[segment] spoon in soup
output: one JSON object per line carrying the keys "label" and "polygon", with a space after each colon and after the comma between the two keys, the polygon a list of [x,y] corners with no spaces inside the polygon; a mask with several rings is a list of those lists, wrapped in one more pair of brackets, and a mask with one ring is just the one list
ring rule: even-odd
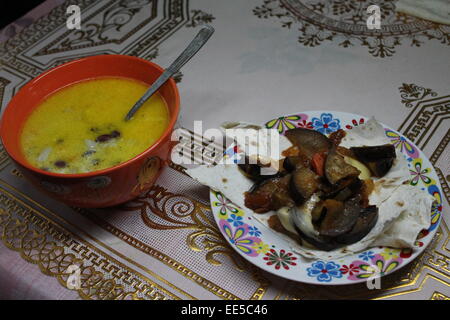
{"label": "spoon in soup", "polygon": [[139,108],[171,77],[193,57],[203,46],[207,42],[214,32],[214,28],[208,25],[204,25],[195,37],[182,53],[176,59],[161,75],[150,87],[145,93],[135,104],[130,110],[127,114],[125,118],[126,121],[130,120]]}

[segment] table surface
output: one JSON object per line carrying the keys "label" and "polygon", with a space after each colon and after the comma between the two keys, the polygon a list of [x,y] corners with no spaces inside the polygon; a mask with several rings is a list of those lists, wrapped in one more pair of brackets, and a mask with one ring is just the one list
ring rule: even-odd
{"label": "table surface", "polygon": [[[70,208],[49,198],[30,186],[9,160],[2,147],[0,154],[0,298],[35,299],[320,299],[352,298],[369,299],[450,299],[449,189],[450,177],[450,65],[449,61],[450,27],[431,23],[408,16],[395,14],[393,1],[381,1],[382,30],[370,33],[365,27],[367,1],[283,0],[219,1],[201,0],[69,1],[49,0],[0,32],[0,98],[2,110],[21,86],[47,69],[70,60],[93,54],[121,54],[136,55],[166,66],[180,53],[202,24],[209,23],[217,29],[211,40],[176,76],[181,96],[180,126],[191,129],[195,120],[203,120],[203,129],[216,127],[223,121],[243,121],[261,123],[280,116],[308,110],[336,110],[372,116],[403,133],[420,147],[433,163],[442,184],[443,219],[434,240],[421,256],[408,266],[382,279],[380,290],[370,290],[363,284],[338,287],[307,285],[282,279],[254,267],[238,256],[222,237],[210,212],[208,189],[189,178],[175,165],[166,168],[152,189],[137,200],[118,208],[91,210]],[[78,4],[82,13],[82,30],[69,30],[66,26],[68,4]],[[71,289],[66,268],[75,261],[79,264],[83,281],[80,289]]]}

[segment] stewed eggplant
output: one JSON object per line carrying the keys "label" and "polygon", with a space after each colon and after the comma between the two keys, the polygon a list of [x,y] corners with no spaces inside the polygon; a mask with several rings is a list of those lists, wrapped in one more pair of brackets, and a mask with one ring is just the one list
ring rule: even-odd
{"label": "stewed eggplant", "polygon": [[260,180],[261,176],[261,166],[257,164],[251,164],[246,161],[242,164],[238,164],[238,167],[244,175],[245,176],[252,180],[256,181]]}
{"label": "stewed eggplant", "polygon": [[266,164],[262,164],[259,160],[254,163],[246,156],[244,163],[238,163],[238,167],[245,176],[252,180],[257,182],[263,180],[275,177],[280,175],[282,173],[277,169],[281,168],[272,168],[270,163]]}
{"label": "stewed eggplant", "polygon": [[329,251],[337,248],[341,245],[330,238],[320,235],[313,225],[311,215],[307,212],[303,211],[296,207],[292,207],[291,210],[291,215],[292,219],[295,229],[302,239],[320,250]]}
{"label": "stewed eggplant", "polygon": [[282,207],[292,207],[294,203],[289,194],[288,187],[292,175],[288,174],[283,176],[279,176],[261,181],[255,184],[250,191],[245,193],[245,206],[251,209],[257,213],[264,213],[273,210],[277,210]]}
{"label": "stewed eggplant", "polygon": [[[373,228],[378,218],[378,207],[369,205],[369,195],[373,188],[373,184],[370,175],[380,176],[385,174],[390,168],[395,158],[395,147],[388,145],[371,147],[345,148],[338,145],[345,135],[344,131],[338,132],[329,138],[319,132],[301,128],[287,130],[285,134],[293,145],[282,154],[286,157],[282,160],[282,171],[272,176],[262,177],[261,171],[264,166],[260,164],[240,164],[239,167],[246,176],[256,181],[252,189],[245,193],[245,205],[257,213],[284,210],[282,216],[286,221],[277,224],[278,228],[283,228],[291,232],[295,230],[304,241],[321,250],[329,251],[360,240]],[[363,168],[365,172],[362,176],[359,168]]]}
{"label": "stewed eggplant", "polygon": [[338,248],[342,245],[330,239],[329,239],[319,236],[312,236],[307,234],[295,225],[296,230],[298,234],[299,234],[301,238],[318,249],[325,251],[330,251]]}
{"label": "stewed eggplant", "polygon": [[350,148],[351,151],[357,160],[358,160],[367,166],[371,172],[373,176],[378,177],[383,177],[391,168],[396,157],[395,147],[390,144],[385,144],[387,145],[374,146],[354,147]]}
{"label": "stewed eggplant", "polygon": [[319,232],[321,236],[336,237],[342,235],[348,232],[352,229],[356,222],[358,218],[360,210],[359,201],[361,199],[357,196],[345,202],[343,202],[331,199],[326,199],[324,206],[326,213],[324,218],[320,225]]}
{"label": "stewed eggplant", "polygon": [[361,180],[357,177],[349,177],[342,180],[338,183],[340,184],[324,187],[322,188],[324,192],[322,198],[325,199],[332,199],[340,201],[344,201],[359,192],[363,186]]}
{"label": "stewed eggplant", "polygon": [[324,135],[320,132],[303,128],[297,128],[286,131],[285,135],[293,145],[298,147],[303,154],[310,158],[316,153],[327,152],[332,146],[332,142]]}
{"label": "stewed eggplant", "polygon": [[320,226],[320,225],[324,218],[326,214],[325,201],[321,200],[315,205],[311,212],[311,219],[314,226],[316,227]]}
{"label": "stewed eggplant", "polygon": [[356,242],[360,240],[366,236],[372,229],[375,225],[378,219],[378,208],[373,205],[365,208],[361,208],[359,214],[358,218],[351,231],[345,234],[341,235],[336,238],[336,241],[343,244],[351,244]]}
{"label": "stewed eggplant", "polygon": [[325,175],[327,179],[332,185],[336,185],[340,181],[346,178],[353,177],[358,177],[360,171],[351,165],[347,163],[344,159],[344,157],[337,152],[336,148],[332,148],[329,152],[325,164]]}
{"label": "stewed eggplant", "polygon": [[318,190],[319,186],[319,182],[318,177],[311,169],[304,167],[298,167],[291,175],[289,186],[290,195],[297,205],[301,204],[308,199]]}
{"label": "stewed eggplant", "polygon": [[309,165],[309,161],[299,156],[287,156],[283,161],[283,168],[289,172],[290,172],[294,171],[297,167],[301,166],[308,167]]}
{"label": "stewed eggplant", "polygon": [[[386,138],[386,130],[372,119],[363,124],[359,122],[358,127],[348,131],[338,130],[329,135],[303,128],[287,130],[279,138],[279,150],[269,158],[257,150],[247,155],[261,160],[253,164],[248,161],[242,164],[220,167],[215,166],[210,170],[208,165],[204,170],[186,169],[191,174],[201,182],[220,192],[236,205],[247,211],[246,216],[268,226],[283,238],[287,235],[291,251],[307,258],[320,259],[324,261],[337,260],[348,254],[354,254],[377,245],[395,246],[403,241],[409,245],[414,245],[416,232],[410,232],[409,227],[413,222],[418,229],[427,227],[432,198],[427,192],[421,193],[414,188],[406,185],[409,175],[408,168],[396,156],[397,149],[390,145],[375,145]],[[272,175],[263,174],[263,169],[277,167],[277,163],[281,169]],[[392,228],[395,222],[405,223],[402,218],[409,219],[405,228]],[[402,212],[413,213],[407,217],[400,216]],[[314,118],[310,120],[315,124],[319,121]],[[329,129],[337,129],[337,125],[332,125]],[[411,198],[425,201],[410,201]],[[339,122],[344,128],[347,123]],[[385,176],[377,180],[375,176]],[[326,114],[321,118],[330,116]]]}
{"label": "stewed eggplant", "polygon": [[297,231],[306,241],[322,250],[328,251],[336,248],[344,244],[349,244],[357,242],[367,235],[377,222],[378,216],[378,208],[375,206],[362,207],[361,202],[361,197],[358,193],[356,196],[344,202],[328,199],[318,203],[316,207],[309,214],[297,209],[292,211],[292,218]]}

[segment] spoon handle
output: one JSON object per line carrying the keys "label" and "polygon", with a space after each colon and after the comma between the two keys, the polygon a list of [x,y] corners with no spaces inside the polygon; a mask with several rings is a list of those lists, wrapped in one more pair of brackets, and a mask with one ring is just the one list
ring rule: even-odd
{"label": "spoon handle", "polygon": [[201,29],[196,36],[180,55],[177,58],[161,75],[151,86],[139,100],[135,104],[130,110],[126,116],[124,120],[130,120],[137,110],[175,73],[189,61],[203,46],[207,42],[214,32],[214,28],[208,25],[204,25]]}

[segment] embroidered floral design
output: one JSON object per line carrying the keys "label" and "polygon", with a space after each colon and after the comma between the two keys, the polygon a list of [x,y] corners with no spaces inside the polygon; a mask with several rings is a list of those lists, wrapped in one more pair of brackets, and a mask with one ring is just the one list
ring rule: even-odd
{"label": "embroidered floral design", "polygon": [[386,248],[379,254],[386,260],[395,259],[399,258],[400,253],[400,249]]}
{"label": "embroidered floral design", "polygon": [[236,227],[240,226],[244,224],[242,220],[244,219],[240,216],[236,216],[235,214],[231,214],[230,218],[227,219],[228,222],[233,224],[234,227]]}
{"label": "embroidered floral design", "polygon": [[368,251],[361,253],[358,257],[361,259],[365,260],[363,261],[368,261],[372,259],[373,257],[374,259],[375,253],[372,251]]}
{"label": "embroidered floral design", "polygon": [[428,192],[435,198],[435,200],[432,205],[431,214],[431,225],[428,231],[430,231],[434,230],[437,226],[441,216],[442,208],[442,197],[440,192],[438,188],[435,184],[431,184],[428,188]]}
{"label": "embroidered floral design", "polygon": [[297,123],[297,127],[308,129],[313,129],[312,123],[311,121],[303,120]]}
{"label": "embroidered floral design", "polygon": [[253,226],[249,226],[249,234],[253,236],[258,237],[261,235],[261,231],[259,231],[259,229],[257,227]]}
{"label": "embroidered floral design", "polygon": [[[450,45],[450,39],[448,26],[427,21],[408,15],[396,13],[394,1],[379,1],[375,4],[379,5],[383,26],[382,30],[371,30],[367,28],[367,19],[369,15],[366,10],[374,2],[369,0],[361,0],[357,1],[349,0],[261,0],[262,4],[254,8],[253,13],[261,19],[277,19],[283,28],[299,31],[298,42],[305,46],[315,47],[327,42],[335,42],[341,47],[346,48],[358,45],[366,47],[372,56],[381,58],[393,56],[396,51],[396,47],[406,43],[414,47],[420,47],[426,39],[438,41],[443,45]],[[416,88],[406,88],[407,92],[415,93]]]}
{"label": "embroidered floral design", "polygon": [[425,237],[429,234],[429,230],[424,229],[422,230],[421,230],[417,238],[417,239],[421,239]]}
{"label": "embroidered floral design", "polygon": [[418,241],[421,239],[425,237],[429,234],[429,230],[423,229],[423,231],[422,229],[417,237],[417,239],[414,244],[414,245],[418,247],[423,247],[424,243],[422,241]]}
{"label": "embroidered floral design", "polygon": [[350,129],[354,129],[353,128],[365,123],[365,122],[364,118],[360,118],[359,121],[355,119],[352,119],[352,125],[349,124],[345,126],[346,128],[350,130]]}
{"label": "embroidered floral design", "polygon": [[316,278],[319,282],[331,282],[333,278],[342,278],[342,273],[340,269],[340,265],[333,262],[325,262],[320,260],[312,263],[311,267],[307,268],[307,272],[308,276]]}
{"label": "embroidered floral design", "polygon": [[260,239],[256,237],[248,236],[249,231],[248,229],[248,225],[241,225],[234,230],[232,226],[228,222],[227,220],[220,220],[219,225],[232,245],[236,247],[240,251],[245,254],[252,257],[258,256],[259,253],[253,248],[255,244],[261,241]]}
{"label": "embroidered floral design", "polygon": [[211,14],[207,13],[201,10],[191,10],[191,17],[190,22],[185,26],[188,27],[195,27],[209,23],[210,23],[216,18]]}
{"label": "embroidered floral design", "polygon": [[400,152],[405,153],[410,157],[414,159],[418,157],[419,153],[417,149],[411,144],[406,140],[406,138],[395,132],[391,130],[386,129],[386,136],[391,140],[391,144],[393,144]]}
{"label": "embroidered floral design", "polygon": [[292,115],[290,116],[285,116],[274,119],[270,121],[269,121],[265,124],[266,128],[270,129],[274,128],[274,129],[278,130],[279,133],[283,133],[285,130],[292,129],[296,127],[296,122],[302,119],[302,115]]}
{"label": "embroidered floral design", "polygon": [[351,276],[359,272],[359,267],[352,264],[347,265],[343,265],[340,269],[340,270],[342,273],[343,274],[349,274]]}
{"label": "embroidered floral design", "polygon": [[102,44],[118,42],[121,41],[115,35],[121,35],[121,30],[128,24],[133,21],[134,17],[139,13],[145,10],[151,2],[150,0],[130,1],[121,0],[114,3],[114,4],[104,11],[99,21],[89,21],[83,24],[83,28],[70,33],[65,37],[62,38],[57,47],[49,48],[54,45],[54,42],[40,50],[37,54],[49,54],[61,51],[62,50],[71,50],[78,49],[96,44]]}
{"label": "embroidered floral design", "polygon": [[320,132],[323,134],[327,134],[331,133],[340,129],[340,120],[338,119],[333,119],[333,118],[332,114],[328,113],[325,113],[321,114],[320,118],[312,118],[312,125],[314,129],[315,130]]}
{"label": "embroidered floral design", "polygon": [[403,248],[400,253],[400,258],[405,259],[410,258],[413,252],[414,251],[410,248]]}
{"label": "embroidered floral design", "polygon": [[260,242],[256,242],[252,247],[258,254],[266,254],[269,250],[269,245],[261,241]]}
{"label": "embroidered floral design", "polygon": [[423,247],[424,243],[420,241],[415,241],[414,245],[418,247]]}
{"label": "embroidered floral design", "polygon": [[[391,272],[401,264],[403,260],[399,255],[400,250],[396,250],[397,254],[397,258],[391,258],[391,255],[384,251],[386,257],[388,257],[388,259],[379,254],[374,255],[370,262],[362,261],[361,260],[353,261],[352,264],[356,267],[358,267],[360,272],[352,275],[349,274],[348,279],[353,281],[363,279],[367,279],[377,277],[381,277]],[[393,253],[392,257],[396,255]]]}
{"label": "embroidered floral design", "polygon": [[222,219],[228,219],[228,214],[229,212],[236,216],[243,216],[244,213],[240,209],[235,206],[220,193],[221,192],[212,191],[218,201],[214,201],[212,202],[212,206],[219,208],[219,217]]}
{"label": "embroidered floral design", "polygon": [[406,105],[405,106],[409,108],[412,107],[414,102],[419,101],[423,99],[427,96],[429,95],[433,96],[437,96],[437,93],[428,88],[421,87],[414,84],[409,84],[403,83],[402,87],[398,88],[401,94],[402,101],[401,102]]}
{"label": "embroidered floral design", "polygon": [[280,267],[282,267],[287,270],[289,270],[289,266],[296,266],[295,260],[297,260],[297,258],[293,256],[293,254],[284,250],[280,250],[279,253],[275,250],[274,249],[270,249],[270,251],[266,253],[265,257],[263,259],[267,261],[266,264],[270,266],[270,265],[274,265],[274,266],[276,270],[280,269]]}
{"label": "embroidered floral design", "polygon": [[413,177],[412,178],[410,182],[411,185],[415,186],[421,181],[426,185],[430,184],[433,181],[425,174],[429,174],[431,172],[430,168],[422,168],[422,158],[418,158],[412,161],[412,165],[413,169],[411,170],[410,168],[410,172]]}

